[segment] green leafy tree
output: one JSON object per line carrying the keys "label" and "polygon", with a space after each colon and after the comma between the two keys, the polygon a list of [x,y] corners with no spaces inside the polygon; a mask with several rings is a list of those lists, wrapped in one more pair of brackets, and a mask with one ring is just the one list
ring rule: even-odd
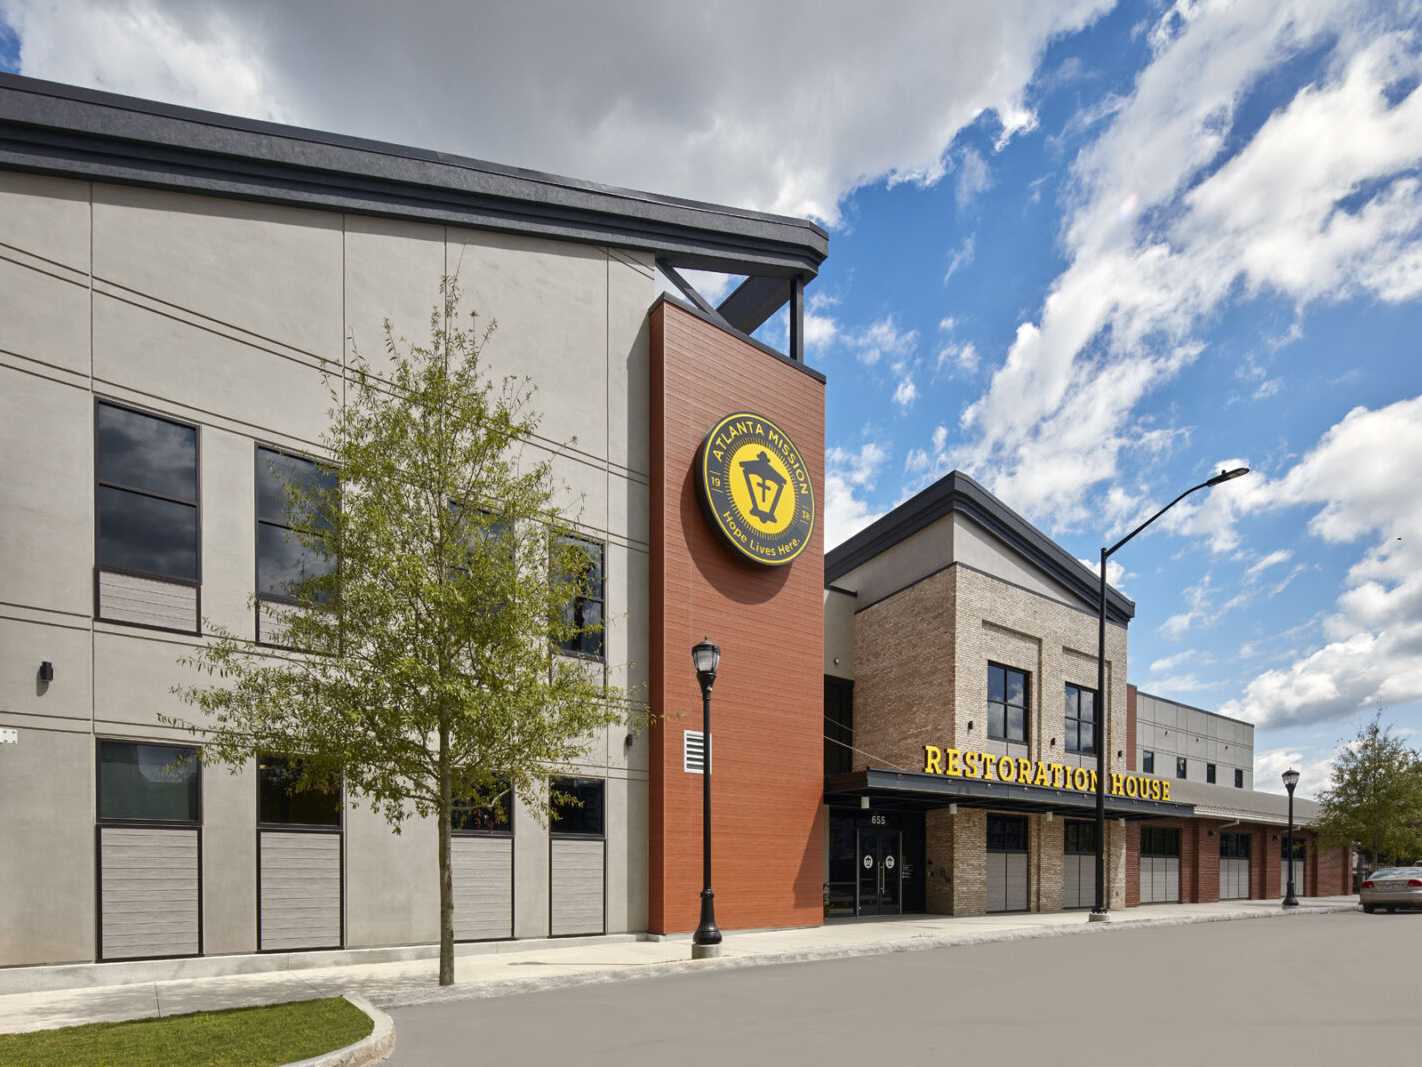
{"label": "green leafy tree", "polygon": [[1359,729],[1356,739],[1342,746],[1332,764],[1332,786],[1319,795],[1320,813],[1313,826],[1325,847],[1359,847],[1366,851],[1374,868],[1381,862],[1410,862],[1422,855],[1422,758],[1382,723],[1380,711]]}
{"label": "green leafy tree", "polygon": [[437,818],[440,895],[440,985],[454,982],[451,830],[456,813],[501,806],[515,792],[541,820],[561,798],[546,792],[550,769],[582,757],[598,729],[634,717],[628,695],[607,685],[602,665],[561,650],[600,639],[601,619],[582,617],[584,582],[601,579],[556,503],[560,492],[549,461],[527,446],[539,426],[528,379],[493,380],[481,370],[480,355],[494,327],[476,333],[474,316],[460,314],[458,284],[446,277],[425,347],[396,340],[385,323],[390,363],[379,372],[357,357],[322,443],[336,477],[296,479],[272,467],[285,488],[292,551],[305,561],[304,577],[289,583],[290,605],[253,600],[267,644],[259,645],[219,628],[202,650],[186,660],[212,680],[178,692],[203,715],[169,720],[205,737],[205,759],[236,767],[258,752],[287,756],[298,771],[293,788],[321,787],[335,777],[398,830],[412,816]]}

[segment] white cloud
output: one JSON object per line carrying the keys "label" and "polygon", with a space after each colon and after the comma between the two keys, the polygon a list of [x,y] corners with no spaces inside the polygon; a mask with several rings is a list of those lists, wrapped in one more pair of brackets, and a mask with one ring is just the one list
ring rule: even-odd
{"label": "white cloud", "polygon": [[911,407],[917,395],[917,390],[910,373],[904,373],[899,381],[892,400],[904,411]]}
{"label": "white cloud", "polygon": [[937,358],[937,369],[940,373],[946,368],[969,375],[976,373],[980,364],[980,358],[977,350],[972,342],[950,343],[941,349]]}
{"label": "white cloud", "polygon": [[250,25],[239,10],[225,11],[214,5],[171,4],[148,0],[125,3],[47,3],[6,0],[0,4],[0,15],[20,37],[20,72],[53,80],[275,121],[291,122],[295,114],[280,101],[279,76],[263,53],[261,29]]}
{"label": "white cloud", "polygon": [[1283,771],[1290,769],[1297,770],[1301,775],[1294,795],[1311,800],[1331,784],[1331,767],[1335,753],[1316,749],[1306,752],[1297,748],[1281,748],[1255,753],[1253,786],[1256,791],[1283,794],[1288,793],[1282,782]]}
{"label": "white cloud", "polygon": [[1153,661],[1148,668],[1151,675],[1167,673],[1186,665],[1204,666],[1213,664],[1213,658],[1209,653],[1191,649]]}
{"label": "white cloud", "polygon": [[[973,235],[969,235],[951,252],[948,265],[943,278],[945,284],[958,272],[972,263],[975,257],[975,239]],[[950,318],[942,321],[950,324],[954,321]]]}
{"label": "white cloud", "polygon": [[875,476],[890,454],[884,447],[873,441],[867,441],[855,452],[838,447],[829,448],[826,457],[825,548],[832,548],[870,524],[884,513],[871,508],[862,495],[873,490]]}
{"label": "white cloud", "polygon": [[3,0],[4,17],[21,35],[21,71],[30,75],[448,151],[598,181],[838,222],[840,199],[856,188],[879,180],[933,182],[944,176],[947,150],[957,132],[989,112],[1000,120],[999,144],[1036,122],[1023,97],[1048,39],[1087,24],[1110,6],[1103,0],[1043,4],[1020,0],[966,6],[922,0],[897,7],[893,18],[863,3],[797,0],[766,5],[742,0],[707,0],[692,10],[679,5],[457,2],[350,6],[337,0],[215,0],[199,5],[183,0]]}
{"label": "white cloud", "polygon": [[[1124,592],[1122,584],[1128,575],[1124,565],[1114,559],[1107,559],[1106,576],[1108,585],[1116,590]],[[1100,560],[1077,559],[1079,562],[1093,573],[1099,576],[1100,572]]]}
{"label": "white cloud", "polygon": [[[954,464],[975,471],[1015,507],[1060,529],[1086,520],[1090,487],[1116,479],[1121,458],[1170,442],[1139,421],[1136,407],[1199,356],[1197,330],[1228,304],[1267,293],[1284,296],[1300,306],[1358,296],[1394,301],[1422,294],[1422,185],[1412,172],[1422,161],[1422,52],[1404,15],[1380,5],[1363,7],[1340,0],[1251,1],[1233,4],[1193,3],[1168,13],[1153,30],[1154,59],[1072,167],[1064,241],[1069,266],[1054,282],[1035,322],[1023,322],[987,392],[963,411],[966,438]],[[1324,73],[1250,134],[1235,127],[1238,107],[1262,78],[1305,51],[1327,54]],[[1276,389],[1266,377],[1253,387],[1260,398]]]}
{"label": "white cloud", "polygon": [[[976,150],[967,147],[960,155],[955,164],[957,175],[955,186],[955,194],[957,205],[960,211],[966,210],[975,198],[991,186],[991,178],[987,164]],[[950,266],[949,277],[953,270]]]}
{"label": "white cloud", "polygon": [[1252,493],[1252,507],[1277,509],[1296,506],[1317,507],[1307,526],[1310,534],[1334,545],[1367,540],[1371,545],[1347,574],[1345,587],[1322,626],[1325,642],[1285,667],[1264,672],[1251,681],[1243,697],[1222,709],[1227,714],[1242,714],[1257,722],[1311,723],[1340,717],[1375,706],[1396,706],[1422,700],[1422,504],[1422,396],[1374,410],[1356,408],[1323,436],[1318,445],[1275,482],[1260,482]]}
{"label": "white cloud", "polygon": [[1292,558],[1293,554],[1291,550],[1279,549],[1268,554],[1251,565],[1246,572],[1250,577],[1257,577],[1266,569],[1286,562]]}
{"label": "white cloud", "polygon": [[847,338],[861,362],[867,366],[874,366],[883,356],[902,357],[912,354],[917,345],[918,335],[916,330],[901,331],[897,328],[893,315],[888,315],[864,330]]}

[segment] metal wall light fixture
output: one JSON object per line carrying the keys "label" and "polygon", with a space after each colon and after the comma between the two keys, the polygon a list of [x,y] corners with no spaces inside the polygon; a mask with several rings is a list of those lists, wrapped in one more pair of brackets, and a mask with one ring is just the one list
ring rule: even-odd
{"label": "metal wall light fixture", "polygon": [[54,678],[54,668],[51,661],[42,661],[39,668],[39,680],[46,683],[52,682]]}
{"label": "metal wall light fixture", "polygon": [[1191,493],[1235,479],[1249,473],[1249,467],[1239,467],[1225,471],[1185,491],[1110,547],[1101,548],[1099,577],[1097,685],[1095,707],[1097,721],[1096,752],[1097,790],[1096,797],[1095,873],[1095,904],[1089,916],[1089,921],[1106,921],[1109,917],[1105,896],[1105,843],[1106,749],[1104,728],[1109,722],[1109,714],[1102,714],[1102,709],[1107,708],[1105,681],[1105,656],[1107,581],[1107,562],[1109,557]]}
{"label": "metal wall light fixture", "polygon": [[703,774],[703,888],[701,893],[700,922],[693,936],[692,960],[719,956],[722,935],[715,923],[711,868],[711,808],[712,736],[709,723],[710,698],[719,665],[720,651],[718,646],[705,638],[692,648],[693,662],[703,697],[703,735],[705,742]]}

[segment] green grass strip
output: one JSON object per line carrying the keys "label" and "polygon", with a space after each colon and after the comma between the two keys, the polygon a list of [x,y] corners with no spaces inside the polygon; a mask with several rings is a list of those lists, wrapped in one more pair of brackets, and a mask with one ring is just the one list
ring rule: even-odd
{"label": "green grass strip", "polygon": [[368,1036],[374,1027],[369,1017],[341,997],[260,1007],[195,1013],[159,1018],[95,1024],[19,1034],[0,1034],[0,1067],[203,1067],[271,1067],[330,1052]]}

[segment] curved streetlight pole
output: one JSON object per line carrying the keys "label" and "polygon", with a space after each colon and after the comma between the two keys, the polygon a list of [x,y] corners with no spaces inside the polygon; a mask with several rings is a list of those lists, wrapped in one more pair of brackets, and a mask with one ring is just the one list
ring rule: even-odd
{"label": "curved streetlight pole", "polygon": [[1097,688],[1095,700],[1096,795],[1095,844],[1095,902],[1088,921],[1105,921],[1109,918],[1105,892],[1105,865],[1106,729],[1109,715],[1105,684],[1105,654],[1107,587],[1107,562],[1109,557],[1187,496],[1199,490],[1217,485],[1249,473],[1249,467],[1241,467],[1225,471],[1185,491],[1110,547],[1101,548],[1099,579]]}

